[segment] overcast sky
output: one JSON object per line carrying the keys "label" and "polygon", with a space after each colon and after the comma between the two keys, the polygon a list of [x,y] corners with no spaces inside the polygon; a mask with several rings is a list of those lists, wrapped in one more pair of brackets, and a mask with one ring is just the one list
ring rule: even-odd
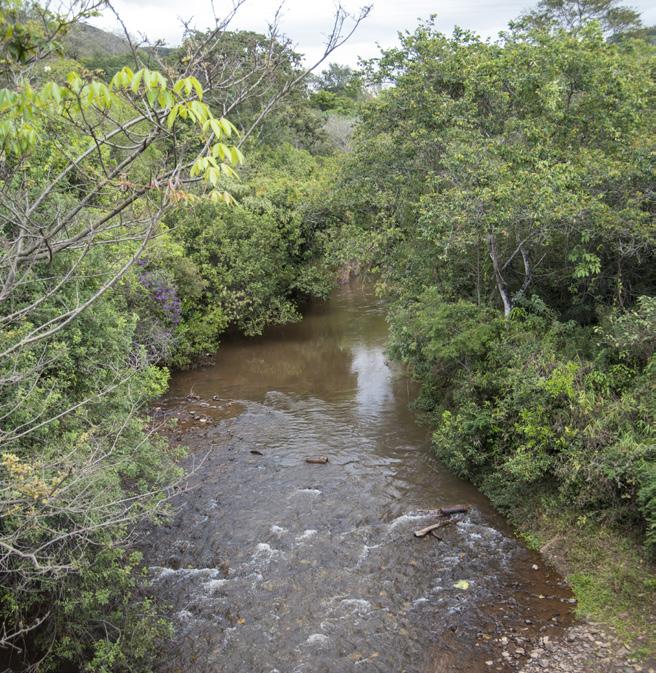
{"label": "overcast sky", "polygon": [[[438,24],[443,31],[450,32],[455,25],[474,30],[485,37],[493,37],[524,10],[537,3],[527,0],[373,0],[372,11],[355,35],[331,57],[331,61],[357,66],[358,57],[369,58],[379,54],[378,44],[384,47],[394,46],[398,31],[413,30],[418,20],[437,14]],[[171,46],[178,44],[181,34],[181,19],[192,19],[192,25],[198,28],[206,28],[212,23],[211,0],[114,0],[114,5],[132,34],[145,34],[151,41],[162,38]],[[297,50],[312,59],[319,55],[335,9],[334,0],[285,0],[281,23],[283,31],[297,46]],[[281,0],[246,0],[232,25],[237,28],[265,31]],[[641,11],[645,24],[656,24],[656,3],[652,0],[636,0],[628,4]],[[108,15],[91,21],[98,26],[116,33],[117,25]],[[214,0],[216,11],[220,15],[233,5],[230,0]],[[356,0],[343,0],[343,4],[349,11],[356,12],[362,4],[370,4]]]}

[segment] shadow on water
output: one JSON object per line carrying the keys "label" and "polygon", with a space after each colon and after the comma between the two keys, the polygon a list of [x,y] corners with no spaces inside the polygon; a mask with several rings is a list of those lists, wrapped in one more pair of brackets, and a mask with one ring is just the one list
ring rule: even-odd
{"label": "shadow on water", "polygon": [[[400,367],[386,360],[384,306],[367,289],[356,285],[339,289],[328,302],[310,305],[303,322],[269,330],[263,337],[227,339],[212,366],[175,375],[161,412],[181,419],[177,439],[207,457],[192,479],[195,487],[176,501],[176,515],[169,525],[145,531],[143,547],[154,577],[153,590],[168,602],[177,635],[161,660],[160,672],[293,673],[515,671],[499,640],[507,637],[517,648],[538,635],[557,630],[570,621],[570,596],[561,579],[514,538],[503,520],[472,486],[454,477],[431,457],[429,432],[418,424],[408,406],[416,391]],[[435,521],[437,507],[464,502],[473,506],[469,513],[456,515],[437,537],[415,538],[412,532]],[[328,455],[328,465],[307,464],[306,456]]]}

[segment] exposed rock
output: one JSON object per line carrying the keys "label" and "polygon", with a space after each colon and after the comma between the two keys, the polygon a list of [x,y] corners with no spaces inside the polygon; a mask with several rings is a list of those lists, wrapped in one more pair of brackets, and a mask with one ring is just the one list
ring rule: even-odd
{"label": "exposed rock", "polygon": [[[550,673],[636,673],[640,671],[649,671],[656,666],[656,662],[650,660],[639,665],[630,656],[629,651],[614,634],[597,625],[581,622],[572,626],[558,639],[547,636],[541,637],[530,652],[529,658],[525,660],[514,669],[519,673],[543,673],[546,669]],[[516,650],[516,654],[523,654],[523,651]]]}

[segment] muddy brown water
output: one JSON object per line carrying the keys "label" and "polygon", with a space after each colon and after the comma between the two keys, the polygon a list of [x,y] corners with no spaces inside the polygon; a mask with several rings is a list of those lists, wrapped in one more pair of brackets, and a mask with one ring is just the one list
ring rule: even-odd
{"label": "muddy brown water", "polygon": [[[409,407],[416,391],[401,367],[387,361],[385,307],[365,286],[347,286],[336,291],[329,301],[310,305],[301,323],[269,330],[263,337],[227,340],[211,366],[176,374],[159,413],[180,418],[174,440],[193,447],[186,466],[196,469],[190,478],[191,490],[177,497],[171,523],[145,531],[142,546],[153,577],[152,591],[165,602],[176,633],[162,651],[159,672],[242,673],[427,673],[517,670],[519,664],[507,653],[545,633],[556,634],[571,620],[571,597],[561,578],[518,541],[487,500],[470,485],[454,477],[430,455],[430,436]],[[436,521],[435,509],[458,502],[473,507],[438,532],[439,537],[414,538],[413,531]],[[306,463],[307,456],[327,455],[326,465]]]}

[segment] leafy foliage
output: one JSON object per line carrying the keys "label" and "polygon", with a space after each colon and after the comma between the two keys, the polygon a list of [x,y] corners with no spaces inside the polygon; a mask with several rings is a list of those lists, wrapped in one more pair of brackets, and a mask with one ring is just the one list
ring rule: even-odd
{"label": "leafy foliage", "polygon": [[[393,318],[395,352],[412,365],[425,384],[423,402],[435,415],[434,445],[438,454],[456,473],[474,480],[502,507],[509,510],[524,498],[528,490],[555,489],[569,505],[611,521],[644,528],[646,544],[653,545],[656,514],[653,497],[653,466],[656,459],[653,362],[644,369],[628,366],[641,358],[640,338],[636,338],[644,327],[644,313],[631,324],[614,314],[600,330],[607,345],[593,346],[596,330],[554,320],[551,315],[517,310],[507,323],[470,304],[448,304],[429,292]],[[625,336],[637,349],[618,348],[607,330],[614,329],[618,321],[626,328]]]}
{"label": "leafy foliage", "polygon": [[[304,79],[305,73],[291,72],[292,79],[267,79],[269,64],[253,66],[239,49],[245,40],[221,27],[202,36],[216,51],[208,54],[197,43],[177,66],[155,69],[139,61],[142,50],[90,72],[72,60],[59,58],[54,38],[93,13],[100,3],[82,0],[71,4],[73,14],[60,17],[33,3],[16,0],[0,9],[0,34],[3,72],[0,93],[0,410],[0,648],[3,662],[17,670],[149,671],[158,640],[170,632],[154,603],[144,595],[139,556],[131,551],[130,536],[138,522],[166,515],[166,502],[182,475],[175,462],[183,455],[156,434],[145,407],[165,391],[168,379],[166,364],[182,364],[217,347],[219,335],[231,325],[253,334],[269,323],[298,318],[297,303],[310,294],[325,294],[330,284],[315,229],[306,219],[301,202],[319,183],[321,164],[305,151],[281,144],[273,126],[267,159],[241,183],[234,169],[243,162],[243,136],[224,113],[228,110],[251,132],[269,112],[269,101],[281,99]],[[236,98],[196,76],[211,72],[199,62],[231,52],[233,63],[220,81]],[[251,78],[253,97],[240,97],[236,83]],[[331,38],[337,45],[343,20]],[[280,63],[290,65],[285,47]]]}
{"label": "leafy foliage", "polygon": [[[547,492],[578,512],[640,532],[647,547],[656,552],[654,333],[654,216],[652,187],[654,140],[654,49],[639,39],[606,40],[597,19],[619,21],[615,3],[542,2],[535,12],[551,14],[543,20],[519,21],[494,44],[457,29],[451,37],[438,33],[433,22],[424,24],[366,67],[371,82],[386,85],[378,97],[364,107],[352,154],[341,175],[335,201],[342,214],[341,233],[352,234],[342,248],[380,270],[380,289],[395,300],[390,315],[393,353],[409,365],[423,385],[418,404],[433,414],[435,451],[455,472],[476,482],[503,510],[512,511],[531,493]],[[586,9],[572,27],[559,13],[573,12],[576,6]],[[627,29],[636,22],[633,13],[624,14]]]}
{"label": "leafy foliage", "polygon": [[591,21],[598,21],[605,32],[612,34],[618,34],[636,29],[641,26],[640,14],[633,9],[622,5],[619,0],[541,0],[535,9],[523,16],[520,21],[522,25],[543,28],[563,27],[568,30],[578,29]]}
{"label": "leafy foliage", "polygon": [[[265,151],[256,160],[257,168],[247,172],[245,183],[238,189],[239,203],[233,208],[205,205],[175,213],[171,216],[172,235],[184,251],[185,256],[197,271],[203,291],[183,301],[183,322],[177,333],[179,340],[174,362],[184,364],[194,355],[208,353],[216,349],[220,332],[230,323],[247,334],[259,334],[266,325],[299,320],[298,303],[308,296],[325,296],[331,286],[330,269],[323,263],[322,243],[319,237],[321,230],[304,214],[304,205],[322,185],[323,162],[304,151],[287,146]],[[209,321],[216,322],[216,327],[210,335],[201,327]]]}
{"label": "leafy foliage", "polygon": [[[144,593],[139,559],[126,540],[137,521],[162,515],[180,455],[155,435],[144,407],[167,388],[168,366],[185,366],[216,349],[226,329],[257,335],[268,325],[299,319],[304,298],[327,295],[337,271],[345,278],[365,266],[378,274],[380,290],[391,297],[391,350],[410,366],[423,385],[419,403],[433,418],[435,451],[453,470],[477,483],[507,512],[538,492],[580,516],[638,531],[647,548],[656,551],[656,285],[653,174],[655,113],[654,48],[636,13],[611,0],[543,0],[492,43],[460,29],[446,37],[429,20],[359,72],[333,64],[309,85],[301,57],[273,25],[269,35],[231,30],[187,31],[182,47],[166,52],[149,49],[83,54],[86,68],[60,54],[76,50],[66,31],[103,5],[93,0],[76,0],[65,17],[26,0],[10,0],[0,7],[0,410],[0,646],[9,653],[11,667],[29,670],[148,671],[156,642],[170,631]],[[340,44],[344,15],[339,9],[325,55]]]}

